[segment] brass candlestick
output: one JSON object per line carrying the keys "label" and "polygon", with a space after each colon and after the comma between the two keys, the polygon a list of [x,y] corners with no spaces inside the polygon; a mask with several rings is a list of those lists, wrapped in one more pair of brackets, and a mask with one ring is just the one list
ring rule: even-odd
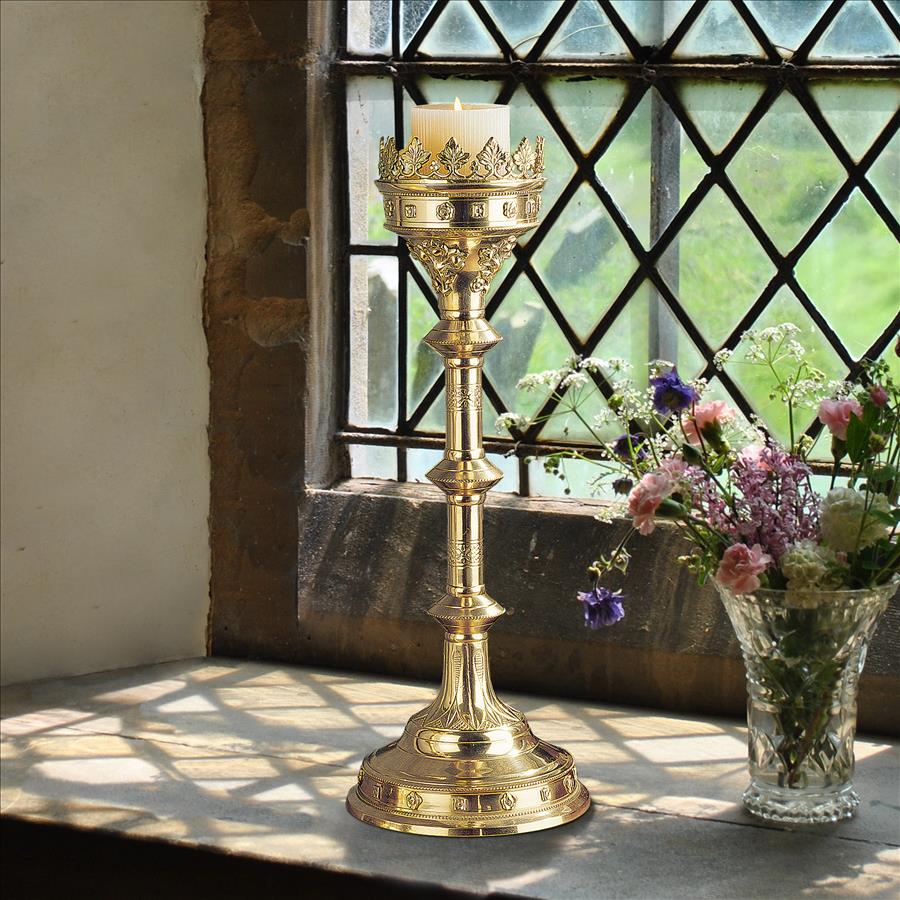
{"label": "brass candlestick", "polygon": [[503,475],[486,457],[482,444],[482,356],[502,339],[485,317],[485,299],[489,285],[522,234],[536,226],[543,183],[543,140],[539,137],[533,149],[526,138],[511,155],[503,151],[493,137],[473,159],[451,139],[433,162],[416,137],[399,152],[393,139],[381,140],[378,187],[384,198],[386,227],[404,237],[412,255],[426,265],[439,300],[440,321],[424,339],[444,360],[446,379],[446,447],[444,457],[427,475],[446,494],[448,507],[447,592],[428,612],[445,628],[443,679],[436,701],[410,718],[401,739],[367,756],[347,800],[349,811],[360,820],[385,828],[420,834],[465,837],[514,834],[557,826],[582,815],[590,805],[587,791],[578,780],[571,754],[535,738],[523,714],[499,700],[492,687],[488,659],[488,628],[505,612],[484,587],[483,514],[485,495]]}

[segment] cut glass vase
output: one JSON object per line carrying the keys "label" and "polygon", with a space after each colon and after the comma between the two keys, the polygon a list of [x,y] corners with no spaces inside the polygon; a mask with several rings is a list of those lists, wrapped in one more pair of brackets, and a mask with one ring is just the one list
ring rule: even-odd
{"label": "cut glass vase", "polygon": [[868,644],[898,584],[894,583],[871,589],[803,592],[763,589],[740,595],[717,583],[718,590],[741,645],[746,669],[748,697],[748,739],[750,783],[742,798],[746,810],[759,817],[776,822],[813,824],[833,822],[850,817],[860,801],[852,783],[859,675],[864,666]]}

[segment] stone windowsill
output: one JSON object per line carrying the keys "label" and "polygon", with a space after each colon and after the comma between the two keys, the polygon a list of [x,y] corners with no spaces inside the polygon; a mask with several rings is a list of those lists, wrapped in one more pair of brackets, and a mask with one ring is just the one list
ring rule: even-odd
{"label": "stone windowsill", "polygon": [[863,801],[857,818],[838,826],[789,830],[766,826],[743,812],[737,801],[746,781],[745,731],[739,722],[521,696],[509,698],[527,713],[537,734],[574,752],[594,803],[583,819],[559,829],[515,837],[469,841],[416,837],[386,832],[358,823],[344,811],[344,799],[364,753],[398,736],[408,716],[432,698],[435,686],[391,678],[208,658],[10,687],[3,690],[2,809],[5,816],[97,829],[285,863],[436,885],[482,894],[492,892],[540,898],[697,896],[701,897],[896,896],[900,883],[900,825],[897,814],[899,745],[885,740],[859,740],[857,782]]}

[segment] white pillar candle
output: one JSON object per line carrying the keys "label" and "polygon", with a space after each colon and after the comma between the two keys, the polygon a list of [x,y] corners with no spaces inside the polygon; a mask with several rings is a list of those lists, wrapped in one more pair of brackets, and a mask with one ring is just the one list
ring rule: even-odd
{"label": "white pillar candle", "polygon": [[503,151],[509,152],[510,140],[509,107],[505,105],[487,104],[462,104],[457,97],[454,103],[430,104],[413,107],[412,113],[412,135],[420,140],[424,148],[434,159],[453,136],[458,146],[473,157],[483,148],[490,138],[494,137]]}

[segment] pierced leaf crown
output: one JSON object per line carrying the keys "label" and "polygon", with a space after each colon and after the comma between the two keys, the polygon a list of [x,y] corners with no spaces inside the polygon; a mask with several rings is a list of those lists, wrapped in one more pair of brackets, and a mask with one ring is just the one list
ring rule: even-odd
{"label": "pierced leaf crown", "polygon": [[492,136],[480,151],[473,157],[459,146],[452,136],[434,159],[417,137],[413,137],[407,146],[398,150],[393,136],[386,139],[381,137],[379,149],[379,180],[386,181],[440,180],[454,182],[479,182],[510,179],[529,179],[538,177],[544,172],[544,139],[537,136],[534,148],[526,137],[510,154],[503,150]]}

